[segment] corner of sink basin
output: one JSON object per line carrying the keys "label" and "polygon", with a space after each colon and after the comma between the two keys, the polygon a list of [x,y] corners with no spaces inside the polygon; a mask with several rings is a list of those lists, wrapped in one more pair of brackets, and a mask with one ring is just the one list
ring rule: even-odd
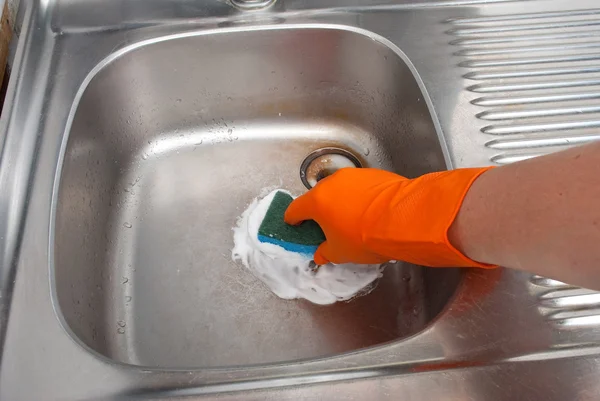
{"label": "corner of sink basin", "polygon": [[278,299],[242,267],[231,261],[232,227],[249,202],[267,187],[284,187],[299,195],[304,189],[298,173],[302,161],[312,150],[331,145],[350,151],[367,166],[387,169],[409,177],[447,168],[426,93],[407,58],[384,39],[355,29],[313,25],[272,29],[236,29],[170,37],[132,46],[96,69],[80,93],[64,149],[59,186],[54,195],[53,248],[54,290],[59,311],[72,333],[88,347],[107,358],[128,364],[161,368],[191,368],[263,364],[319,358],[349,352],[405,338],[421,331],[446,306],[461,278],[458,269],[435,270],[401,263],[387,268],[376,289],[367,296],[325,307],[303,301]]}

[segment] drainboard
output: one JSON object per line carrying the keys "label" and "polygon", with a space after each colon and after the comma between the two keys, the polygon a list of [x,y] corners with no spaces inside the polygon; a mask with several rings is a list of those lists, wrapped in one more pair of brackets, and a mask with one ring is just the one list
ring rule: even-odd
{"label": "drainboard", "polygon": [[169,368],[247,365],[316,358],[356,350],[404,338],[422,330],[445,306],[461,278],[456,269],[433,270],[405,264],[389,267],[371,295],[327,307],[276,298],[253,276],[231,260],[232,228],[244,208],[267,187],[284,187],[297,194],[306,191],[298,173],[302,161],[313,151],[328,146],[351,152],[363,166],[383,168],[411,177],[445,168],[441,146],[422,91],[403,54],[376,39],[346,30],[317,28],[223,32],[166,40],[139,47],[106,64],[91,80],[77,105],[64,156],[56,205],[55,238],[55,282],[59,308],[73,334],[88,347],[109,358],[129,364]]}

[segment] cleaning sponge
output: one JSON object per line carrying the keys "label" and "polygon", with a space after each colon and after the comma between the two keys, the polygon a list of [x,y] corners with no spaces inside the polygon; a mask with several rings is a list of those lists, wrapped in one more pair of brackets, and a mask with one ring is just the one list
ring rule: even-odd
{"label": "cleaning sponge", "polygon": [[258,238],[260,242],[275,244],[289,251],[306,255],[312,257],[321,243],[325,241],[325,236],[319,225],[314,220],[307,220],[296,226],[289,225],[284,222],[284,213],[293,200],[292,196],[279,190],[274,196],[272,201],[258,230]]}

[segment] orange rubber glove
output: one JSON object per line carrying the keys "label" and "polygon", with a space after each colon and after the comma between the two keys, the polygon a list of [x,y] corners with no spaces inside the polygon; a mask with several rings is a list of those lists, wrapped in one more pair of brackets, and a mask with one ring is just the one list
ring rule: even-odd
{"label": "orange rubber glove", "polygon": [[419,265],[435,267],[475,267],[490,268],[497,267],[473,261],[464,255],[449,242],[447,233],[457,214],[468,190],[477,177],[490,168],[462,169],[432,173],[413,179],[409,179],[384,170],[361,168],[345,168],[322,180],[311,190],[294,200],[285,212],[285,221],[289,224],[297,224],[304,220],[313,219],[321,226],[327,239],[316,251],[313,261],[320,265],[328,262],[339,263],[381,263],[391,260],[400,260]]}

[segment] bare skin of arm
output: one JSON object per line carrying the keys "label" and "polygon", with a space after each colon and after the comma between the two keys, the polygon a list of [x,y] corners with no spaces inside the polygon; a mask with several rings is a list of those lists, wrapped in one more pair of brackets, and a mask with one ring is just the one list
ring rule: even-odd
{"label": "bare skin of arm", "polygon": [[600,289],[600,142],[490,170],[481,175],[469,189],[459,212],[448,233],[450,242],[468,257],[479,262],[498,265],[542,275],[587,288]]}

